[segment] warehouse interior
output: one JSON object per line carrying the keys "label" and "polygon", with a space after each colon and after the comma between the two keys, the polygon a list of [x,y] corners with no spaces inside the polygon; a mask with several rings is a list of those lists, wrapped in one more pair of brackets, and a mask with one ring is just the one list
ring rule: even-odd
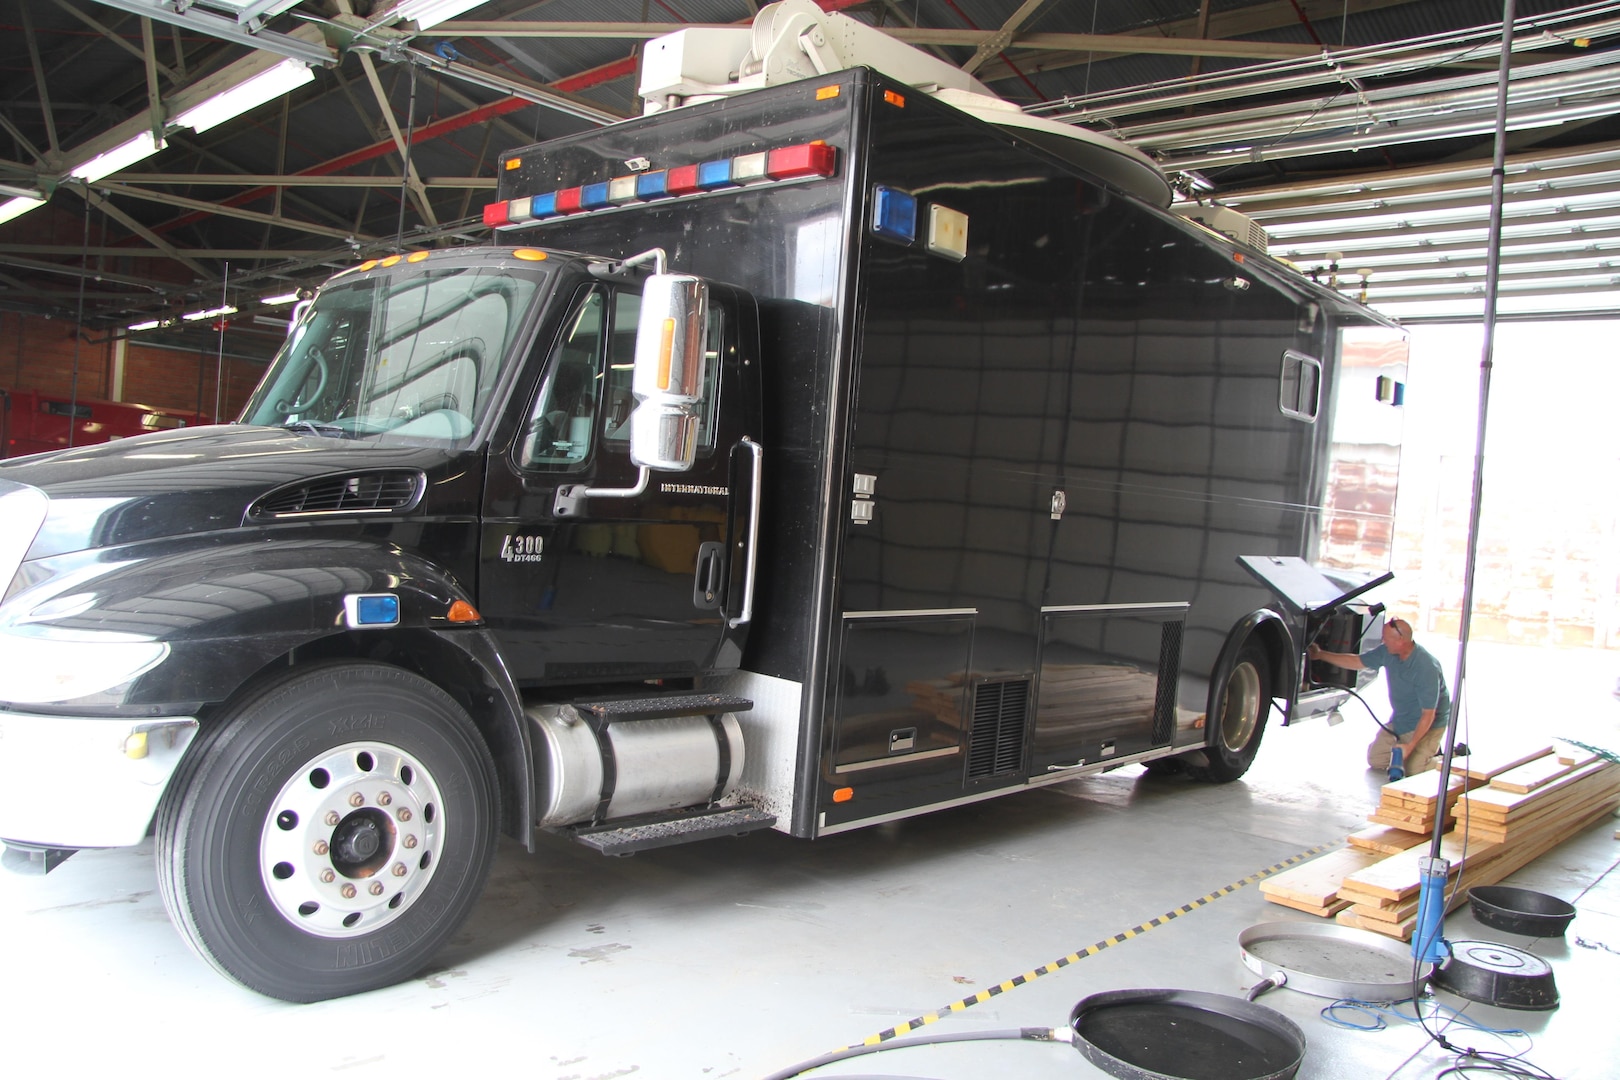
{"label": "warehouse interior", "polygon": [[[1494,942],[1500,982],[1541,974],[1530,1003],[1432,988],[1412,1000],[1402,923],[1416,897],[1359,898],[1353,924],[1331,888],[1313,901],[1310,864],[1368,851],[1349,839],[1404,812],[1362,752],[1388,708],[1377,684],[1329,716],[1283,727],[1279,709],[1249,772],[1222,785],[1136,764],[807,841],[768,830],[609,858],[561,837],[500,842],[483,896],[429,969],[399,985],[309,1005],[278,1002],[221,979],[169,925],[151,837],[134,847],[82,851],[47,875],[0,874],[19,1063],[181,1074],[228,1066],[246,1076],[513,1068],[550,1080],[620,1077],[982,1077],[987,1076],[1612,1077],[1620,1041],[1607,1015],[1620,957],[1620,767],[1620,459],[1606,435],[1620,383],[1613,360],[1620,280],[1620,3],[1470,0],[815,0],[979,80],[1025,115],[1123,142],[1163,171],[1172,209],[1243,239],[1411,334],[1399,478],[1358,474],[1325,493],[1322,555],[1344,567],[1387,566],[1395,577],[1365,596],[1409,621],[1458,694],[1453,732],[1480,763],[1546,768],[1522,796],[1591,774],[1592,787],[1534,818],[1540,831],[1494,873],[1454,876],[1442,937],[1454,946]],[[505,154],[640,115],[638,77],[647,43],[676,30],[750,26],[765,5],[746,0],[3,0],[0,10],[0,380],[13,456],[14,403],[50,398],[72,418],[104,402],[136,406],[165,428],[233,421],[285,341],[294,309],[333,274],[395,255],[509,242],[485,224]],[[1200,1060],[1114,1071],[1074,1045],[1076,1013],[1093,995],[1140,988],[1179,989],[1267,1007],[1302,1034],[1298,1061],[1229,1075]],[[1239,943],[1250,927],[1359,927],[1395,947],[1389,1003],[1259,983],[1273,973]],[[1465,896],[1469,883],[1530,890],[1572,904],[1575,920],[1553,932],[1510,932],[1484,922]],[[255,100],[211,113],[201,108],[273,70]],[[1389,529],[1362,528],[1369,491],[1388,499]],[[1505,36],[1511,81],[1498,115]],[[66,424],[60,447],[94,437]],[[1409,830],[1426,843],[1434,807]],[[1493,154],[1503,162],[1493,225]]]}

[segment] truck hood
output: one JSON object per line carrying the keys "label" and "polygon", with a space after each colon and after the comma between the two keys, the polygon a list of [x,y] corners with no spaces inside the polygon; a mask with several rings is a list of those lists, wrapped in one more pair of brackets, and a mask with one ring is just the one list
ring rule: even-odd
{"label": "truck hood", "polygon": [[468,451],[320,437],[277,428],[223,425],[155,433],[125,440],[0,462],[0,478],[34,488],[49,498],[48,512],[25,557],[33,560],[93,547],[106,547],[169,536],[239,528],[248,521],[250,508],[267,494],[319,479],[334,487],[348,477],[406,476],[439,472]]}

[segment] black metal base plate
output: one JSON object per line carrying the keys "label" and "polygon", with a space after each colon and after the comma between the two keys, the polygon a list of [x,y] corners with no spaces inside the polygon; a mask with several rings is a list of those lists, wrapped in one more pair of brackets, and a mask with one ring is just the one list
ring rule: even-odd
{"label": "black metal base plate", "polygon": [[669,846],[722,836],[740,835],[773,826],[777,817],[751,807],[734,807],[669,818],[652,819],[617,825],[587,826],[566,830],[574,839],[607,855],[628,855],[637,851]]}

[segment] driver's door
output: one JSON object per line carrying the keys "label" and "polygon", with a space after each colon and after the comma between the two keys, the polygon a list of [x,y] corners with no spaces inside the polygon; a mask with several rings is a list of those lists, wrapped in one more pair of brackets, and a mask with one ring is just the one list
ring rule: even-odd
{"label": "driver's door", "polygon": [[586,497],[567,518],[555,514],[557,488],[584,485],[597,489],[630,489],[639,475],[629,458],[630,387],[641,294],[631,285],[594,283],[580,289],[549,353],[539,387],[523,405],[524,421],[507,452],[491,456],[486,489],[478,607],[497,634],[518,682],[599,680],[677,675],[709,668],[729,631],[724,606],[738,517],[733,505],[732,450],[743,437],[748,394],[741,382],[736,303],[721,296],[711,305],[706,344],[708,362],[696,463],[690,472],[654,473],[640,495]]}

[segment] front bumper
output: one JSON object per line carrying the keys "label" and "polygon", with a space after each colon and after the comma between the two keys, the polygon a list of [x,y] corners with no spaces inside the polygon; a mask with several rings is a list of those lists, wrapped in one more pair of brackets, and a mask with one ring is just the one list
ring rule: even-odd
{"label": "front bumper", "polygon": [[191,717],[135,718],[80,717],[0,712],[0,839],[28,846],[70,849],[129,846],[142,841],[158,804],[186,748],[197,733],[197,721]]}

